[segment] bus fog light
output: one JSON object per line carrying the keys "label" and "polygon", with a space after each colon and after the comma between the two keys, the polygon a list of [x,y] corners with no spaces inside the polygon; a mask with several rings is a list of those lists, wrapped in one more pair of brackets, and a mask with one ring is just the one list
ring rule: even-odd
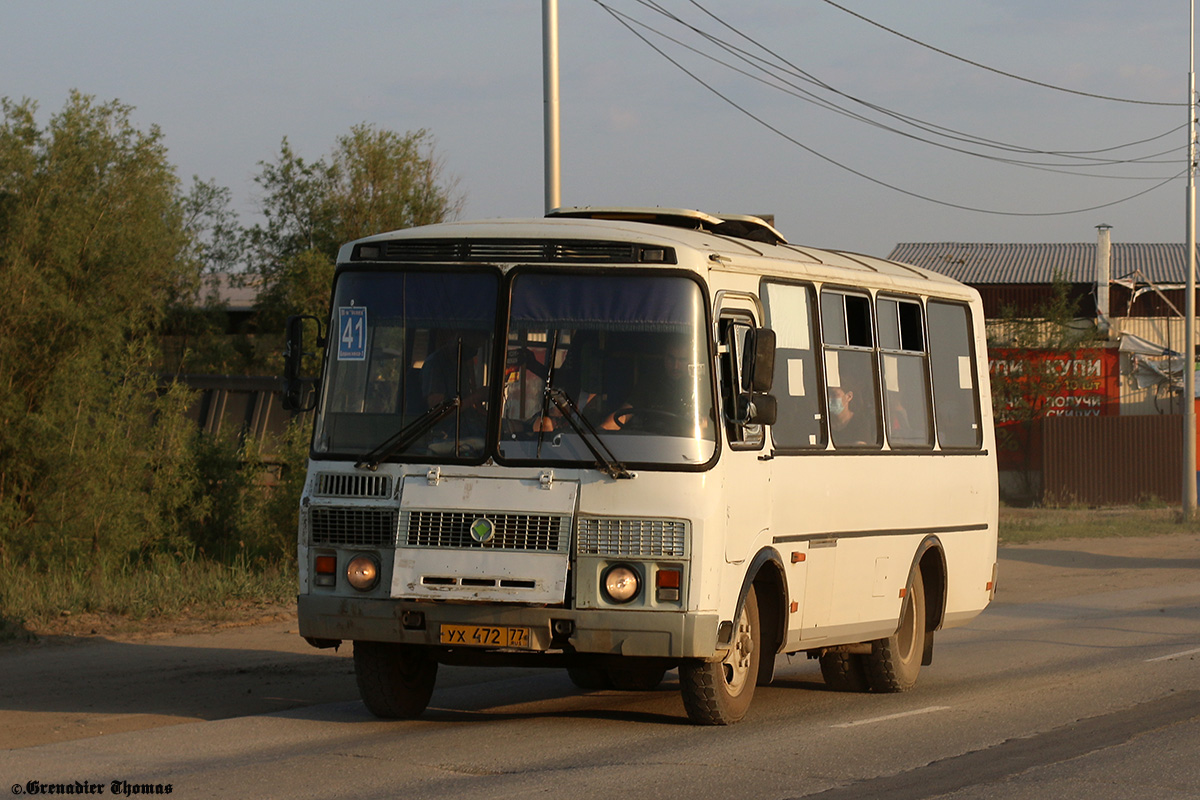
{"label": "bus fog light", "polygon": [[656,599],[661,602],[679,602],[681,597],[681,570],[664,568],[657,570],[655,575]]}
{"label": "bus fog light", "polygon": [[626,603],[636,598],[640,590],[640,581],[637,572],[630,566],[623,564],[619,564],[611,567],[604,572],[601,579],[602,592],[609,601],[616,603]]}
{"label": "bus fog light", "polygon": [[333,587],[336,583],[336,577],[337,561],[336,556],[328,555],[320,555],[315,558],[314,565],[314,575],[313,582],[316,586],[327,587]]}
{"label": "bus fog light", "polygon": [[360,554],[349,561],[346,571],[347,579],[351,586],[360,591],[364,591],[374,588],[379,579],[379,568],[376,560],[372,557]]}

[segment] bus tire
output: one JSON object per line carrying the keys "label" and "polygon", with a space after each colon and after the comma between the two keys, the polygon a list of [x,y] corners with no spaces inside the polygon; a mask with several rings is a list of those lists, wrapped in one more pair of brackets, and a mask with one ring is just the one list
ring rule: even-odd
{"label": "bus tire", "polygon": [[569,678],[576,687],[585,691],[597,691],[613,688],[608,672],[604,668],[587,666],[571,666],[566,669]]}
{"label": "bus tire", "polygon": [[839,652],[827,652],[819,657],[820,670],[826,684],[832,691],[849,692],[868,692],[870,689],[864,655],[855,653]]}
{"label": "bus tire", "polygon": [[427,707],[435,684],[438,663],[425,648],[394,643],[355,641],[353,652],[356,679],[361,698],[369,711],[377,717],[389,719],[417,718]]}
{"label": "bus tire", "polygon": [[628,665],[617,667],[610,667],[606,673],[612,688],[622,691],[651,691],[655,689],[662,683],[666,670],[661,667],[648,667],[641,665]]}
{"label": "bus tire", "polygon": [[911,689],[915,684],[921,667],[926,631],[926,611],[923,581],[920,570],[915,569],[909,583],[897,632],[892,636],[872,642],[872,651],[866,658],[866,673],[871,690],[877,692],[902,692]]}
{"label": "bus tire", "polygon": [[682,697],[688,716],[694,723],[708,725],[726,725],[738,722],[745,716],[750,704],[757,680],[762,635],[760,630],[758,604],[754,588],[750,587],[734,632],[731,650],[722,661],[689,660],[680,665],[679,670]]}

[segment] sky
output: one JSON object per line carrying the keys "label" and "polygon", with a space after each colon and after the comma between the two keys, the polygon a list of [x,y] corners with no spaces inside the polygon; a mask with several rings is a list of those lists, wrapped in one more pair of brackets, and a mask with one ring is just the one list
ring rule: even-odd
{"label": "sky", "polygon": [[[1181,0],[837,0],[875,25],[821,0],[559,0],[562,204],[652,206],[775,215],[776,227],[793,243],[885,256],[899,242],[1091,242],[1099,224],[1111,224],[1113,242],[1183,242],[1185,238],[1189,5]],[[258,163],[275,159],[284,136],[306,160],[327,156],[340,136],[361,122],[401,132],[425,129],[464,203],[461,219],[540,216],[544,211],[541,1],[537,0],[203,0],[0,0],[0,96],[37,100],[43,125],[73,90],[134,106],[137,127],[158,126],[182,180],[197,176],[230,188],[243,223],[256,221]],[[870,107],[921,121],[920,130]],[[996,158],[1038,162],[1039,168],[1003,163]],[[828,109],[830,101],[870,121]],[[979,145],[977,136],[1002,144],[1005,150]],[[810,91],[821,104],[795,96]]]}

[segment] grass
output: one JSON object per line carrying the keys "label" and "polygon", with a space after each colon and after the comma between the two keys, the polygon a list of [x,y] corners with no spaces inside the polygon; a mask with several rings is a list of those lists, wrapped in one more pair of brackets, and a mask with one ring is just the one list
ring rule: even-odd
{"label": "grass", "polygon": [[0,575],[0,641],[34,640],[43,635],[137,634],[194,629],[252,621],[285,613],[294,603],[298,578],[294,562],[273,563],[263,559],[240,559],[230,566],[206,559],[161,556],[146,563],[95,576],[85,569],[63,569],[40,574],[17,568]]}
{"label": "grass", "polygon": [[[82,567],[35,573],[20,566],[0,571],[0,642],[35,641],[40,637],[59,635],[150,635],[250,623],[292,612],[297,586],[296,566],[290,559],[238,559],[230,566],[201,557],[163,556],[97,576]],[[999,535],[1002,544],[1019,544],[1067,538],[1129,537],[1200,532],[1200,522],[1180,523],[1180,509],[1158,506],[1113,508],[1000,508]]]}
{"label": "grass", "polygon": [[1018,544],[1057,539],[1080,538],[1133,537],[1200,532],[1200,522],[1181,523],[1181,509],[1162,506],[1141,506],[1112,508],[1001,508],[999,518],[999,536],[1002,544]]}

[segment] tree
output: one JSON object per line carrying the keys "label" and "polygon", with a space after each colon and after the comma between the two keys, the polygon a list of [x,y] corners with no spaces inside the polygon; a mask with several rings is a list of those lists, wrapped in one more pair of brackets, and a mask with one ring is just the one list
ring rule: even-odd
{"label": "tree", "polygon": [[168,301],[163,328],[164,370],[171,373],[192,372],[225,374],[240,372],[250,366],[252,349],[244,337],[229,336],[229,315],[221,300],[220,291],[223,282],[231,285],[239,280],[242,263],[243,230],[232,207],[232,191],[194,175],[191,189],[178,200],[181,223],[186,236],[186,246],[179,256],[175,290]]}
{"label": "tree", "polygon": [[145,487],[183,463],[164,458],[162,447],[174,447],[177,442],[155,442],[160,433],[147,424],[153,415],[165,413],[174,421],[182,416],[179,392],[158,396],[151,372],[155,349],[151,336],[180,284],[179,264],[188,242],[178,203],[178,182],[157,128],[140,131],[130,122],[131,107],[74,93],[44,128],[38,127],[34,102],[0,100],[0,282],[6,289],[0,296],[0,563],[50,550],[99,563],[100,554],[135,549],[169,534],[171,508],[165,515]]}
{"label": "tree", "polygon": [[265,222],[248,230],[246,242],[251,271],[261,287],[258,310],[261,330],[281,331],[287,315],[295,313],[324,314],[337,249],[346,242],[373,233],[439,222],[457,215],[463,202],[455,193],[455,181],[444,178],[442,161],[437,157],[432,136],[425,130],[400,134],[362,123],[340,138],[330,156],[310,163],[297,155],[285,137],[276,161],[260,163],[261,171],[255,180],[264,192],[260,206]]}
{"label": "tree", "polygon": [[329,173],[332,184],[330,198],[337,244],[375,233],[436,223],[456,215],[461,210],[462,200],[453,196],[455,181],[442,185],[442,162],[434,155],[432,136],[424,129],[402,135],[359,124],[347,135],[340,137],[332,158]]}

